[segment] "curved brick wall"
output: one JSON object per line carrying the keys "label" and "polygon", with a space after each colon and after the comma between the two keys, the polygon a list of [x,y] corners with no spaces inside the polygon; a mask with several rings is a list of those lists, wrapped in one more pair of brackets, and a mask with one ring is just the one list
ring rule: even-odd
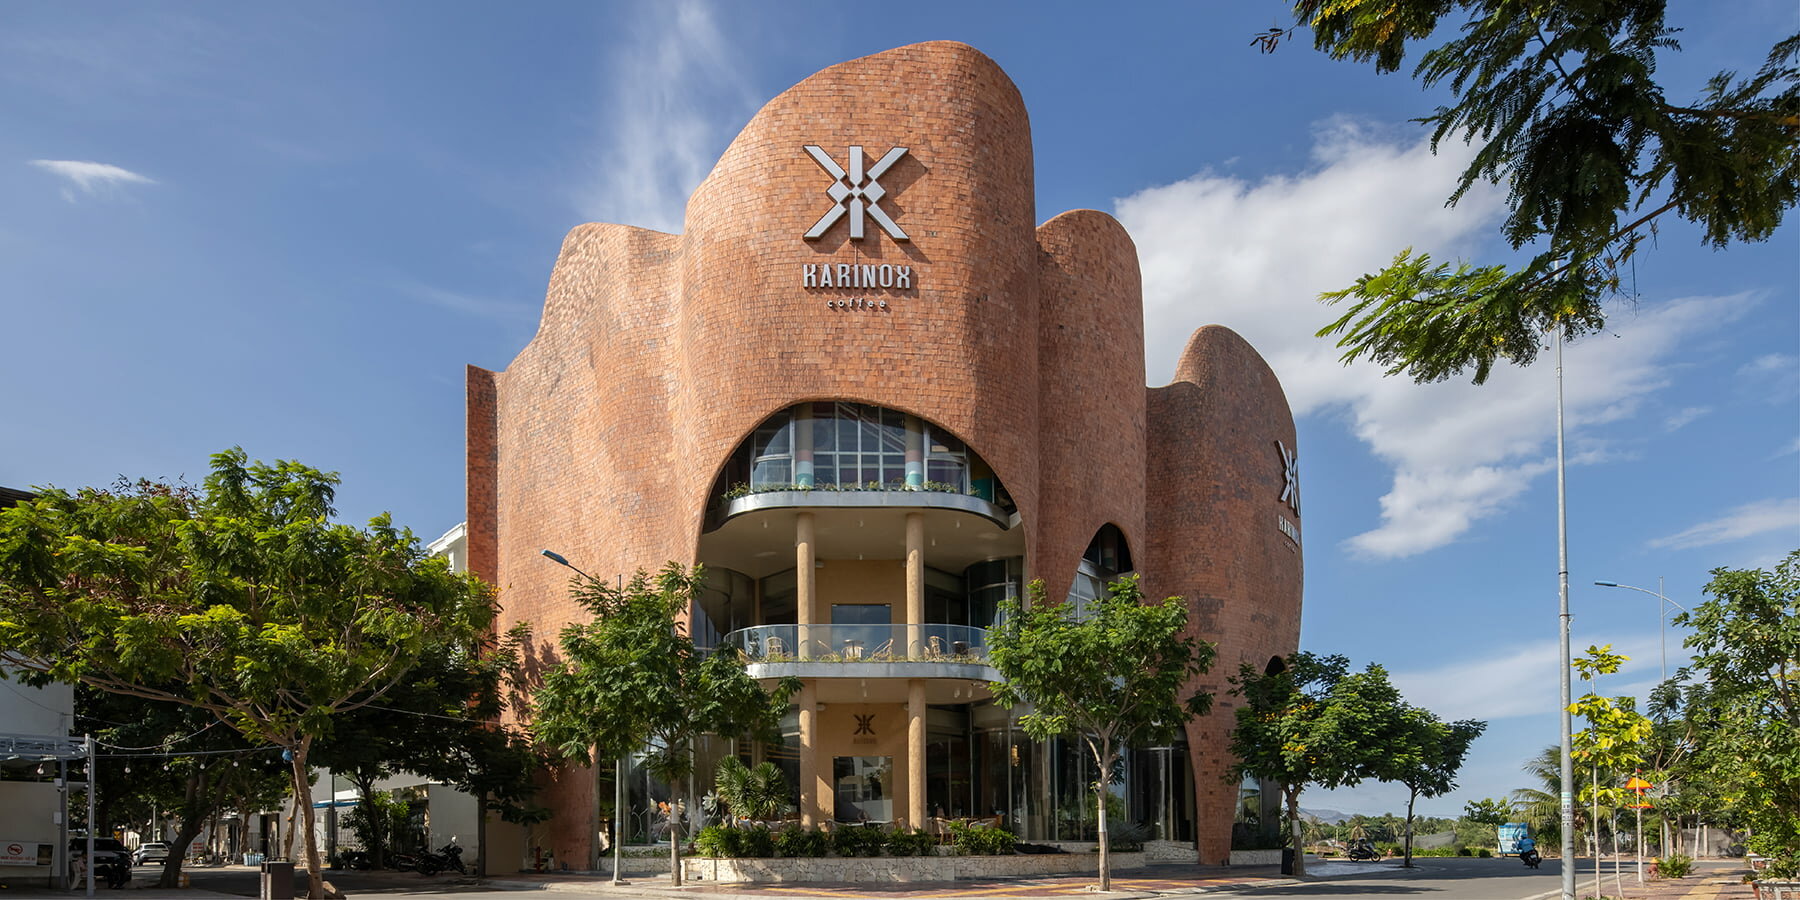
{"label": "curved brick wall", "polygon": [[[1195,559],[1179,550],[1211,537],[1226,509],[1195,523],[1174,512],[1202,501],[1168,499],[1215,452],[1241,449],[1211,432],[1237,405],[1202,402],[1180,390],[1211,391],[1214,380],[1252,406],[1272,400],[1291,446],[1292,428],[1279,392],[1240,391],[1241,373],[1213,373],[1247,353],[1261,379],[1268,371],[1246,346],[1199,337],[1183,368],[1188,383],[1145,393],[1140,283],[1135,249],[1122,227],[1103,213],[1076,210],[1035,227],[1029,122],[1017,89],[991,60],[964,44],[941,42],[905,47],[828,68],[776,97],[749,122],[690,200],[682,236],[617,225],[582,225],[569,233],[552,273],[540,331],[504,372],[469,372],[469,524],[471,569],[500,586],[504,627],[524,619],[535,624],[539,653],[551,653],[558,628],[581,613],[567,599],[568,572],[537,555],[552,547],[598,578],[695,559],[708,493],[728,454],[767,416],[800,401],[839,398],[902,409],[953,430],[994,468],[1018,505],[1026,531],[1029,571],[1061,597],[1089,540],[1108,521],[1122,528],[1141,567],[1164,592],[1236,598],[1230,589],[1187,576]],[[801,237],[829,208],[831,178],[802,149],[810,143],[847,166],[849,145],[862,145],[871,163],[896,145],[909,150],[879,181],[888,194],[878,203],[912,238],[897,242],[869,220],[865,240],[852,242],[842,221],[814,242]],[[564,768],[545,800],[558,814],[540,832],[561,861],[584,863],[591,849],[592,772]],[[912,288],[808,289],[803,265],[910,265]],[[1158,454],[1159,429],[1188,442]],[[1205,426],[1197,443],[1175,421]],[[1170,557],[1190,567],[1157,572]],[[1202,781],[1218,780],[1199,759]],[[1298,559],[1291,564],[1297,609]]]}
{"label": "curved brick wall", "polygon": [[1234,702],[1226,679],[1245,661],[1262,668],[1271,656],[1293,652],[1298,643],[1302,590],[1301,549],[1277,527],[1280,515],[1298,528],[1301,516],[1280,500],[1284,469],[1276,440],[1296,453],[1295,428],[1282,388],[1263,359],[1235,331],[1210,325],[1195,333],[1182,354],[1173,383],[1148,391],[1149,463],[1148,551],[1142,564],[1148,596],[1182,595],[1189,603],[1191,633],[1218,643],[1218,662],[1194,684],[1214,694],[1214,712],[1188,724],[1188,740],[1194,756],[1201,862],[1216,865],[1227,858],[1238,784],[1223,777]]}

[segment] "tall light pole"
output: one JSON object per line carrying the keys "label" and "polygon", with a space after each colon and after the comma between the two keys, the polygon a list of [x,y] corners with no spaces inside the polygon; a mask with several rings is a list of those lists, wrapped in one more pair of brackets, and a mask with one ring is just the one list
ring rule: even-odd
{"label": "tall light pole", "polygon": [[1659,637],[1661,641],[1661,681],[1666,682],[1668,678],[1667,665],[1666,630],[1667,607],[1672,606],[1685,612],[1690,611],[1667,597],[1663,592],[1663,578],[1659,576],[1659,588],[1655,592],[1644,588],[1607,581],[1595,581],[1594,584],[1598,586],[1631,590],[1657,597],[1659,601]]}
{"label": "tall light pole", "polygon": [[[1636,591],[1657,597],[1659,601],[1659,637],[1661,644],[1661,679],[1658,684],[1667,683],[1666,615],[1667,607],[1671,605],[1685,612],[1690,611],[1663,594],[1664,578],[1659,575],[1657,590],[1653,592],[1644,588],[1607,581],[1594,581],[1595,586],[1626,589]],[[1666,813],[1662,813],[1662,832],[1661,849],[1665,854],[1670,843],[1669,825]],[[1659,783],[1659,799],[1666,798],[1669,789],[1666,776]]]}
{"label": "tall light pole", "polygon": [[1572,748],[1571,620],[1569,602],[1569,580],[1564,427],[1563,360],[1564,327],[1559,321],[1556,332],[1556,426],[1560,625],[1559,638],[1561,657],[1560,685],[1561,699],[1560,732],[1560,807],[1562,864],[1561,873],[1562,900],[1575,900],[1576,890],[1573,791],[1574,778]]}
{"label": "tall light pole", "polygon": [[[622,879],[621,871],[624,801],[625,759],[622,757],[615,760],[615,808],[612,839],[613,859],[611,883],[615,885],[624,885],[629,883]],[[598,581],[570,563],[561,555],[549,549],[543,549],[540,554],[549,560],[574,571],[590,582]],[[598,794],[596,790],[596,802]]]}

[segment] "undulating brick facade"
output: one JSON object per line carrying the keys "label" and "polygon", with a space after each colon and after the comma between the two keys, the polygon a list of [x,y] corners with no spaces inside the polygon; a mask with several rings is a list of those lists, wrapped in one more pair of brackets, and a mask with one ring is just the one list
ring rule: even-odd
{"label": "undulating brick facade", "polygon": [[[1196,634],[1219,644],[1221,664],[1201,681],[1221,696],[1216,712],[1188,729],[1202,861],[1224,858],[1238,789],[1222,777],[1230,711],[1223,678],[1242,660],[1260,665],[1296,647],[1301,599],[1298,503],[1283,502],[1283,448],[1295,450],[1294,425],[1278,382],[1248,343],[1216,325],[1194,334],[1172,385],[1146,390],[1140,276],[1132,240],[1109,215],[1081,209],[1037,225],[1029,122],[1020,93],[993,61],[966,45],[944,42],[907,46],[826,69],[774,98],[747,124],[688,202],[684,233],[672,236],[623,225],[585,224],[570,231],[551,275],[540,331],[503,372],[468,371],[468,526],[470,568],[499,587],[507,624],[531,621],[543,653],[578,610],[567,597],[567,572],[538,556],[551,547],[596,576],[698,561],[722,467],[762,422],[807,401],[841,400],[901,411],[957,436],[992,469],[1014,504],[1026,575],[1062,597],[1092,539],[1108,523],[1122,531],[1151,596],[1186,596]],[[851,205],[816,240],[803,237],[834,205],[831,174],[804,149],[810,144],[850,169],[850,147],[863,147],[866,167],[894,148],[907,148],[863,200],[907,233],[900,241]],[[589,858],[596,827],[591,773],[563,770],[544,797],[556,816],[539,829],[560,860]],[[873,287],[809,286],[807,265],[874,277]],[[860,217],[863,239],[848,236]]]}

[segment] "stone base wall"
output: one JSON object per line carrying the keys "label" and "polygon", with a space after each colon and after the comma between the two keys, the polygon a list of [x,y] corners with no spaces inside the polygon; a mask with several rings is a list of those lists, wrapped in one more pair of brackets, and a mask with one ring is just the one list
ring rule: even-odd
{"label": "stone base wall", "polygon": [[[733,882],[931,882],[998,877],[1025,877],[1042,875],[1096,873],[1098,866],[1098,853],[1079,853],[982,857],[964,856],[848,858],[684,859],[684,879],[692,881]],[[1141,868],[1146,864],[1144,853],[1118,853],[1110,855],[1114,871]]]}
{"label": "stone base wall", "polygon": [[1230,850],[1229,864],[1233,866],[1257,866],[1280,865],[1282,861],[1282,850],[1278,849],[1270,850]]}
{"label": "stone base wall", "polygon": [[1145,859],[1152,862],[1199,863],[1198,849],[1193,842],[1181,841],[1156,840],[1145,842]]}

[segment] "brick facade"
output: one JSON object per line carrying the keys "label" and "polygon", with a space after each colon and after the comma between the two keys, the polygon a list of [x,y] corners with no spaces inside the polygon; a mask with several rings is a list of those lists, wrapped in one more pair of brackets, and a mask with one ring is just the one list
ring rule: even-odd
{"label": "brick facade", "polygon": [[[727,457],[763,419],[802,400],[845,399],[907,411],[957,434],[994,469],[1015,500],[1023,523],[1028,573],[1061,597],[1088,542],[1108,522],[1125,533],[1153,596],[1186,595],[1195,608],[1195,629],[1232,660],[1291,652],[1298,637],[1300,554],[1274,526],[1282,475],[1274,441],[1294,447],[1294,426],[1278,384],[1253,349],[1225,329],[1196,333],[1173,385],[1145,391],[1140,277],[1133,243],[1116,221],[1098,211],[1070,211],[1036,227],[1029,122],[1018,90],[992,60],[962,44],[939,42],[904,47],[828,68],[774,98],[748,123],[689,201],[682,236],[619,225],[586,224],[569,232],[552,273],[539,332],[504,372],[469,370],[468,507],[470,568],[499,587],[504,621],[533,623],[538,653],[551,654],[558,628],[580,613],[567,597],[567,572],[537,555],[552,547],[598,577],[695,560],[709,494]],[[894,146],[909,150],[880,180],[888,195],[878,203],[912,238],[895,242],[870,220],[866,239],[852,242],[842,221],[814,242],[801,237],[831,206],[828,176],[802,149],[816,144],[843,165],[849,145],[865,147],[870,163]],[[1223,711],[1192,728],[1204,861],[1224,856],[1236,787],[1221,781]],[[594,830],[590,773],[563,771],[548,803],[558,814],[547,827],[559,860],[587,859]],[[823,289],[802,286],[804,264],[910,265],[911,288]]]}

